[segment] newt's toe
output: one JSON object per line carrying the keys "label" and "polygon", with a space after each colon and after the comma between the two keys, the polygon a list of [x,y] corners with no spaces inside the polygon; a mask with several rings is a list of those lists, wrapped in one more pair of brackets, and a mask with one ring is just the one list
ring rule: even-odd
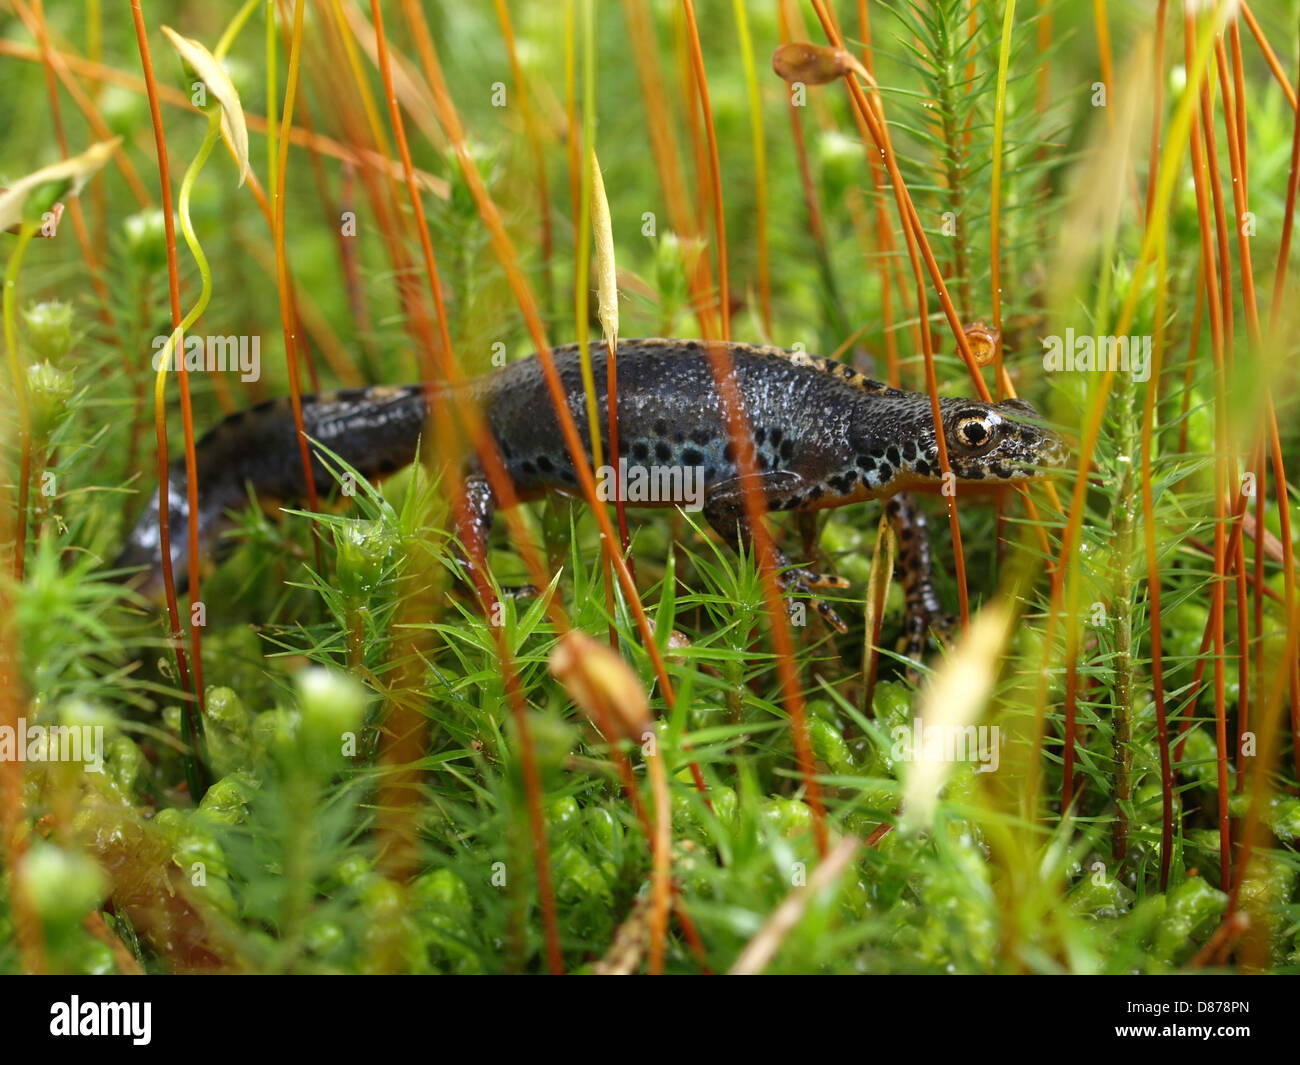
{"label": "newt's toe", "polygon": [[[812,594],[814,589],[844,589],[848,587],[848,582],[842,578],[801,568],[794,568],[784,572],[781,578],[783,588],[788,595],[794,591],[808,597],[812,606],[827,624],[841,634],[847,632],[847,626],[831,606]],[[787,601],[792,617],[796,607],[796,600],[790,597]]]}

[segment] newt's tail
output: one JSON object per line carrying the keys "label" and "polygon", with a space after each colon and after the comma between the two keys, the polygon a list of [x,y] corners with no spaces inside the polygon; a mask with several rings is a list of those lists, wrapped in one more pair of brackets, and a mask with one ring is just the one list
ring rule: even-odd
{"label": "newt's tail", "polygon": [[[250,490],[259,497],[299,501],[305,496],[305,480],[291,403],[285,397],[233,414],[211,430],[196,445],[199,545],[200,555],[215,556],[228,512],[238,508]],[[356,389],[305,396],[302,401],[304,430],[310,441],[327,447],[366,477],[388,474],[412,462],[429,412],[425,388],[419,385]],[[139,582],[143,595],[162,596],[161,513],[156,489],[143,514],[136,522],[114,566],[129,571],[128,578]],[[172,566],[178,589],[187,584],[189,511],[184,459],[172,463],[168,479],[168,521]],[[313,478],[318,486],[328,485],[330,475],[312,447]]]}

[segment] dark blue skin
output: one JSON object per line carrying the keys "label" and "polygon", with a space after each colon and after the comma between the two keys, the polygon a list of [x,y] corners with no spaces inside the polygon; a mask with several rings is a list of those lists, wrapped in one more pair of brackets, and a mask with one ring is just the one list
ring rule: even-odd
{"label": "dark blue skin", "polygon": [[[756,444],[756,462],[770,506],[804,510],[890,495],[905,488],[939,487],[939,462],[928,395],[899,391],[860,375],[842,364],[772,347],[727,344],[743,405]],[[716,488],[737,477],[721,402],[703,341],[638,340],[619,342],[619,451],[633,461],[704,467],[706,484]],[[1031,480],[1064,461],[1067,452],[1060,438],[1036,423],[1033,408],[1019,400],[992,405],[972,400],[941,400],[951,467],[959,483],[1004,484]],[[529,359],[510,365],[488,380],[480,393],[490,429],[502,449],[510,475],[522,491],[577,488],[539,362]],[[584,445],[588,444],[586,400],[576,346],[555,349],[554,358]],[[592,367],[600,414],[607,410],[604,346],[592,345]],[[972,439],[977,427],[990,436]]]}
{"label": "dark blue skin", "polygon": [[[937,491],[942,483],[929,396],[892,389],[837,362],[773,347],[725,343],[755,448],[756,485],[770,510],[808,511],[915,490]],[[749,538],[735,453],[704,341],[646,338],[620,341],[618,352],[618,424],[620,455],[640,466],[702,467],[705,517],[731,543]],[[199,441],[198,450],[200,547],[210,553],[226,512],[243,505],[249,484],[258,495],[297,499],[306,491],[289,400],[279,399],[228,418]],[[470,395],[450,397],[453,403],[478,402],[520,499],[533,499],[552,491],[576,493],[578,484],[539,361],[533,356],[468,385]],[[994,405],[967,399],[943,399],[941,409],[950,465],[959,493],[963,487],[996,488],[1037,479],[1069,457],[1063,440],[1037,423],[1033,408],[1017,399]],[[425,388],[417,385],[352,390],[303,398],[305,432],[368,477],[390,473],[412,462],[429,413]],[[152,589],[160,587],[157,496],[132,532],[117,565],[149,568]],[[590,461],[587,406],[577,345],[552,350],[567,400]],[[187,560],[185,472],[181,462],[170,471],[169,510],[174,573],[183,581]],[[485,539],[497,502],[478,466],[470,460],[465,467],[476,535]],[[608,455],[605,345],[595,342],[590,349],[604,453]],[[817,575],[796,568],[784,574],[786,587],[807,591]],[[316,461],[317,483],[328,483],[328,472]],[[826,619],[841,627],[833,613],[822,607]]]}

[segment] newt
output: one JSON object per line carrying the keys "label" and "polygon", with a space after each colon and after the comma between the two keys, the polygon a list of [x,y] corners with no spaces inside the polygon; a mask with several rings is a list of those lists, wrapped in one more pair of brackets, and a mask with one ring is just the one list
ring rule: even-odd
{"label": "newt", "polygon": [[[900,564],[910,610],[909,646],[943,613],[930,584],[931,561],[918,509],[902,493],[939,490],[943,483],[929,395],[903,391],[867,377],[842,362],[771,346],[728,342],[727,350],[752,443],[756,485],[769,511],[809,512],[879,498],[895,498],[889,513],[899,530]],[[694,470],[702,480],[704,518],[731,545],[748,546],[751,537],[735,450],[705,341],[655,338],[618,341],[618,435],[621,455],[630,465]],[[299,500],[306,490],[290,400],[285,396],[229,416],[197,443],[200,551],[211,554],[229,513],[245,503],[249,486],[259,496]],[[536,355],[469,382],[449,401],[478,403],[519,500],[535,500],[550,492],[577,494],[579,483]],[[1062,438],[1043,425],[1032,405],[1018,399],[993,403],[944,397],[939,404],[950,466],[958,493],[986,493],[1037,479],[1066,464],[1069,452]],[[302,397],[304,432],[369,478],[389,474],[413,462],[431,411],[425,385],[363,387]],[[119,568],[148,569],[147,588],[156,594],[161,585],[158,497],[154,495],[116,562]],[[553,358],[589,462],[590,437],[579,347],[554,347]],[[168,473],[172,566],[179,583],[187,572],[187,501],[184,462],[177,461]],[[498,502],[476,459],[470,457],[464,467],[472,533],[484,545]],[[782,587],[789,593],[845,584],[793,564],[778,550]],[[604,344],[592,342],[591,359],[605,457],[609,455]],[[842,632],[845,626],[830,607],[813,599],[823,618]],[[316,483],[328,483],[329,473],[313,454]],[[682,500],[660,499],[629,506],[675,505]]]}

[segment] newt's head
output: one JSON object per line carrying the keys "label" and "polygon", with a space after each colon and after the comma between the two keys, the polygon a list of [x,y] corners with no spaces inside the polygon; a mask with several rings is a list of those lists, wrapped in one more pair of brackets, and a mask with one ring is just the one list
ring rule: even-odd
{"label": "newt's head", "polygon": [[[1043,425],[1035,407],[1022,399],[1008,399],[995,404],[963,400],[940,403],[950,466],[959,480],[975,482],[1023,482],[1043,477],[1051,470],[1066,466],[1070,452],[1063,438]],[[928,438],[934,440],[932,418]]]}
{"label": "newt's head", "polygon": [[[940,408],[949,465],[959,484],[982,489],[993,489],[1039,479],[1068,464],[1070,452],[1065,440],[1044,425],[1032,405],[1016,398],[993,404],[969,399],[941,399]],[[878,427],[869,427],[858,444],[858,466],[866,475],[862,477],[881,495],[903,490],[939,491],[943,484],[931,405],[927,397],[895,393],[896,417],[888,420],[888,438],[883,440]]]}

